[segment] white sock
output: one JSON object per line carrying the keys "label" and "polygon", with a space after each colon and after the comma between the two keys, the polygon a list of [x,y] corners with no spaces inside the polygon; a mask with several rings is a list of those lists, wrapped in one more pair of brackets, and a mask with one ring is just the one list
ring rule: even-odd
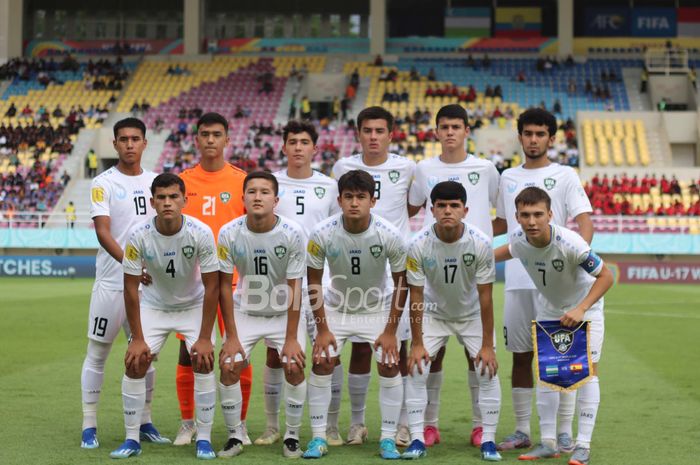
{"label": "white sock", "polygon": [[399,425],[407,426],[408,424],[407,410],[406,399],[406,388],[408,376],[402,376],[403,389],[404,395],[404,401],[403,401],[398,422],[398,426]]}
{"label": "white sock", "polygon": [[152,404],[153,394],[155,386],[155,375],[156,371],[152,364],[147,371],[145,377],[146,394],[145,401],[144,409],[142,413],[141,420],[141,425],[145,424],[152,423],[151,413],[152,409]]}
{"label": "white sock", "polygon": [[472,427],[474,428],[482,426],[482,418],[481,409],[479,406],[479,381],[475,371],[467,370],[468,385],[470,390],[471,397],[472,411]]}
{"label": "white sock", "polygon": [[403,400],[403,383],[401,375],[398,374],[392,378],[379,376],[380,391],[379,394],[380,408],[382,421],[380,441],[387,438],[394,439],[397,432],[397,425]]}
{"label": "white sock", "polygon": [[307,384],[305,380],[295,386],[285,381],[285,387],[286,407],[285,411],[286,415],[286,430],[284,439],[290,438],[299,439],[299,431],[301,427],[303,414],[303,408],[307,393]]}
{"label": "white sock", "polygon": [[197,426],[197,440],[202,440],[211,441],[211,432],[214,418],[216,399],[216,379],[214,373],[211,372],[206,374],[194,373],[194,389],[195,411]]}
{"label": "white sock", "polygon": [[408,421],[408,425],[411,435],[411,440],[419,440],[424,443],[425,442],[424,433],[424,419],[425,409],[427,402],[427,392],[426,385],[429,374],[430,361],[427,365],[424,362],[423,373],[419,374],[415,366],[412,373],[407,378],[405,389],[405,400],[404,405],[406,406]]}
{"label": "white sock", "polygon": [[589,449],[598,409],[600,402],[600,394],[599,377],[593,376],[590,381],[581,387],[578,391],[578,401],[579,409],[578,432],[576,444]]}
{"label": "white sock", "polygon": [[240,382],[227,386],[219,382],[218,386],[221,406],[225,423],[229,434],[229,438],[234,438],[242,440],[241,416],[242,400],[242,395],[240,386]]}
{"label": "white sock", "polygon": [[82,404],[83,412],[83,422],[82,429],[97,427],[97,409],[104,378],[104,367],[112,345],[98,342],[93,340],[88,340],[86,355],[82,368],[81,375]]}
{"label": "white sock", "polygon": [[351,405],[351,424],[365,424],[365,417],[366,399],[369,383],[371,378],[371,374],[360,374],[348,373],[348,388]]}
{"label": "white sock", "polygon": [[267,418],[267,427],[272,428],[279,429],[279,414],[282,388],[284,377],[284,370],[281,368],[272,368],[265,365],[263,375],[265,411]]}
{"label": "white sock", "polygon": [[576,391],[570,392],[561,391],[560,394],[560,398],[558,414],[557,430],[557,434],[561,434],[565,433],[572,437],[572,425],[576,404]]}
{"label": "white sock", "polygon": [[429,426],[438,427],[438,420],[440,401],[440,393],[443,380],[443,372],[440,371],[435,373],[429,373],[426,386],[427,392],[427,404],[425,410],[425,421],[424,419],[425,426]]}
{"label": "white sock", "polygon": [[307,389],[311,429],[313,438],[319,437],[326,440],[327,415],[331,396],[331,381],[332,375],[318,375],[312,371],[309,377]]}
{"label": "white sock", "polygon": [[532,411],[532,406],[533,388],[525,388],[513,387],[511,392],[512,396],[512,403],[515,416],[515,430],[530,436],[530,422]]}
{"label": "white sock", "polygon": [[559,392],[543,386],[537,386],[537,397],[536,401],[539,418],[541,439],[542,443],[551,446],[554,444],[553,448],[556,448],[556,426],[557,414],[559,403]]}
{"label": "white sock", "polygon": [[469,372],[474,374],[477,379],[478,385],[478,404],[481,414],[483,431],[482,442],[495,442],[495,437],[500,413],[501,399],[501,390],[498,376],[489,377],[489,370],[485,370],[483,377],[480,373],[480,366],[477,366],[475,372]]}
{"label": "white sock", "polygon": [[145,402],[146,390],[145,379],[132,379],[124,375],[122,383],[122,392],[124,415],[124,419],[126,431],[126,439],[131,439],[140,443],[139,435],[140,423],[141,417]]}
{"label": "white sock", "polygon": [[331,380],[331,399],[328,412],[327,423],[327,428],[333,428],[338,429],[339,414],[341,405],[343,382],[344,374],[342,365],[337,365],[334,369]]}

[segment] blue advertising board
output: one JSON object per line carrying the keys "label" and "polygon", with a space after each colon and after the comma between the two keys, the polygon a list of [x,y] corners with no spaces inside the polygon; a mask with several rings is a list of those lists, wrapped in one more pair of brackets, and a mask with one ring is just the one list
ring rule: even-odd
{"label": "blue advertising board", "polygon": [[95,256],[0,256],[0,277],[95,277]]}
{"label": "blue advertising board", "polygon": [[631,27],[630,32],[632,36],[641,37],[677,37],[677,16],[676,9],[672,8],[633,8],[632,12]]}
{"label": "blue advertising board", "polygon": [[585,21],[584,34],[587,36],[610,37],[621,36],[629,36],[630,30],[630,9],[624,8],[585,8]]}

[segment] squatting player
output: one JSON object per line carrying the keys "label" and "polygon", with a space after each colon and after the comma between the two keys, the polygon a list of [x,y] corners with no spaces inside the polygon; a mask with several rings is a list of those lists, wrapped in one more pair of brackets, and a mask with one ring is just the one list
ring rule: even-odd
{"label": "squatting player", "polygon": [[[537,187],[528,187],[520,192],[515,199],[517,220],[520,226],[509,235],[509,244],[498,249],[495,256],[498,261],[514,258],[518,259],[537,288],[537,320],[560,320],[563,326],[574,327],[584,320],[590,321],[589,344],[592,364],[590,381],[577,389],[579,417],[576,444],[568,465],[588,465],[590,461],[590,445],[600,399],[600,389],[597,374],[597,365],[601,356],[604,334],[603,296],[613,284],[613,276],[601,259],[581,236],[565,227],[550,223],[553,215],[549,194]],[[560,393],[546,386],[537,386],[537,406],[540,423],[541,442],[530,451],[520,456],[519,460],[533,460],[559,457],[556,427]]]}
{"label": "squatting player", "polygon": [[[186,201],[184,182],[175,174],[163,173],[153,180],[151,204],[156,212],[156,216],[132,228],[126,247],[123,260],[125,305],[131,331],[131,337],[125,356],[125,373],[122,383],[122,393],[126,439],[110,456],[119,459],[140,455],[139,420],[145,404],[146,388],[144,377],[154,358],[161,350],[171,332],[182,334],[191,353],[193,367],[195,371],[195,399],[197,423],[197,458],[208,459],[215,457],[210,441],[216,397],[212,332],[215,321],[219,290],[218,263],[214,238],[210,228],[194,218],[182,215],[182,209]],[[139,297],[139,283],[144,265],[148,270],[153,282],[144,288],[142,298]]]}
{"label": "squatting player", "polygon": [[[141,168],[141,156],[147,145],[145,124],[137,118],[126,118],[116,123],[113,129],[114,135],[113,145],[118,155],[118,163],[92,180],[91,189],[91,214],[100,246],[96,258],[96,278],[91,297],[89,312],[87,353],[82,367],[81,378],[83,419],[81,447],[90,449],[99,447],[97,436],[97,410],[104,377],[104,367],[113,343],[122,327],[129,337],[129,329],[124,307],[122,259],[130,227],[153,215],[150,187],[156,174]],[[161,436],[151,423],[151,403],[153,392],[155,369],[151,367],[146,374],[146,402],[141,421],[141,439],[158,443],[170,443],[168,439]]]}
{"label": "squatting player", "polygon": [[[218,246],[222,313],[234,316],[234,328],[226,336],[242,355],[242,360],[229,360],[230,370],[222,373],[221,395],[225,422],[229,431],[229,438],[219,456],[230,457],[242,453],[242,432],[240,426],[241,393],[239,383],[240,374],[247,364],[252,350],[259,341],[264,340],[266,345],[275,349],[285,368],[286,429],[283,445],[283,456],[291,458],[300,458],[299,437],[307,388],[304,376],[305,356],[305,324],[301,310],[301,282],[305,269],[305,239],[302,228],[296,223],[273,212],[278,200],[278,182],[272,174],[259,171],[248,174],[244,182],[244,202],[247,214],[226,224],[220,231]],[[238,269],[239,281],[234,294],[230,293],[234,266]]]}

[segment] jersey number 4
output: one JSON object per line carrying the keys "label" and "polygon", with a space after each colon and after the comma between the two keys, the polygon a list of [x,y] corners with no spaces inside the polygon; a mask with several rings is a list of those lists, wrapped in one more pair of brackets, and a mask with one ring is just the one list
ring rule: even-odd
{"label": "jersey number 4", "polygon": [[170,259],[166,267],[166,273],[170,274],[172,278],[175,278],[175,274],[176,272],[173,259]]}

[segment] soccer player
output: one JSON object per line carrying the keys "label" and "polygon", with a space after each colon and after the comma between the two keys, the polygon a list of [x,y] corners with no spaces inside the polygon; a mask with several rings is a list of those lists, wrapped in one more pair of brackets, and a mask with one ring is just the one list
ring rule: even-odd
{"label": "soccer player", "polygon": [[[578,226],[580,235],[590,244],[593,236],[593,225],[590,216],[592,209],[588,198],[575,171],[570,167],[550,162],[547,156],[547,150],[554,142],[557,127],[555,117],[543,109],[529,109],[521,114],[518,120],[518,135],[525,157],[525,164],[504,171],[501,178],[494,229],[494,234],[512,233],[518,226],[515,213],[515,198],[525,187],[534,186],[543,188],[551,198],[554,224],[566,225],[568,218],[574,218]],[[512,379],[512,400],[516,423],[515,432],[499,443],[499,448],[505,450],[530,447],[530,421],[533,390],[531,321],[535,319],[537,308],[537,292],[534,284],[519,261],[507,261],[505,271],[504,319],[504,337],[507,350],[513,353]],[[561,393],[557,440],[559,451],[569,453],[573,451],[572,426],[575,404],[575,393]]]}
{"label": "soccer player", "polygon": [[[182,210],[186,201],[184,183],[176,174],[164,173],[153,179],[151,206],[156,210],[156,216],[133,227],[126,245],[123,262],[124,280],[124,298],[127,316],[131,330],[131,337],[125,356],[125,373],[122,383],[122,393],[126,434],[126,441],[109,455],[113,458],[121,459],[140,455],[139,420],[145,405],[146,387],[144,376],[165,343],[170,332],[178,332],[184,336],[192,357],[195,371],[195,397],[198,424],[197,457],[207,459],[215,457],[210,441],[216,397],[215,377],[213,371],[214,358],[212,336],[219,291],[218,263],[214,238],[210,228],[194,218],[183,215]],[[144,265],[153,282],[144,288],[142,298],[138,295],[139,283]]]}
{"label": "soccer player", "polygon": [[[306,121],[291,120],[283,129],[283,145],[282,150],[288,161],[287,169],[274,173],[279,185],[279,200],[274,212],[284,217],[293,219],[301,226],[304,234],[304,245],[312,227],[329,217],[339,209],[337,201],[337,181],[311,168],[312,160],[317,151],[317,143],[318,136],[314,125]],[[266,364],[263,375],[265,404],[267,427],[264,433],[253,442],[257,445],[265,445],[274,443],[280,438],[279,429],[279,409],[283,378],[283,368],[276,349],[268,347]],[[315,325],[306,294],[301,301],[309,336],[313,341]],[[337,429],[327,431],[328,445],[343,445],[342,440]],[[337,417],[340,405],[340,396],[338,392],[331,398],[339,400],[337,405],[331,405],[329,414],[335,415],[335,420],[328,423],[337,424]],[[340,382],[332,387],[339,391],[342,387],[342,369],[336,369],[340,376]],[[302,283],[302,291],[306,292],[305,279]]]}
{"label": "soccer player", "polygon": [[496,449],[495,436],[500,410],[501,391],[497,373],[495,349],[492,284],[495,280],[495,266],[491,238],[470,223],[463,222],[467,211],[467,193],[463,185],[454,181],[445,181],[437,184],[430,193],[431,212],[436,222],[418,232],[409,246],[407,262],[407,280],[409,287],[412,330],[412,345],[408,363],[410,375],[406,387],[406,402],[412,442],[403,454],[403,458],[419,458],[425,455],[424,412],[428,399],[426,385],[431,361],[453,334],[464,347],[476,367],[475,375],[478,381],[478,407],[481,411],[483,434],[480,446],[483,460],[498,461],[502,459]]}
{"label": "soccer player", "polygon": [[[465,148],[467,139],[470,133],[467,114],[464,108],[457,104],[450,104],[441,108],[436,115],[436,135],[441,144],[442,152],[440,156],[423,160],[417,165],[415,178],[409,194],[409,215],[413,216],[425,205],[424,227],[432,225],[434,221],[432,212],[431,191],[438,182],[453,181],[461,183],[467,192],[468,222],[483,232],[492,240],[493,236],[491,210],[496,204],[499,185],[499,175],[492,161],[481,159],[467,152]],[[430,446],[440,442],[438,422],[441,388],[443,379],[442,362],[446,350],[442,347],[431,365],[431,371],[427,381],[428,403],[425,414],[425,433],[426,445]],[[472,362],[472,356],[465,350],[468,363],[467,377],[472,403],[472,428],[470,439],[473,446],[480,447],[483,430],[478,396],[479,392],[479,381]]]}
{"label": "soccer player", "polygon": [[[186,184],[188,201],[183,209],[183,213],[198,219],[208,225],[217,239],[220,228],[230,221],[244,214],[242,185],[246,173],[225,161],[224,152],[230,141],[228,134],[228,120],[218,113],[206,113],[198,119],[195,144],[201,156],[199,164],[182,172],[180,176]],[[190,443],[195,433],[195,425],[193,420],[194,378],[189,355],[185,342],[181,338],[179,358],[176,374],[176,384],[182,422],[173,445],[185,445]],[[252,366],[245,369],[241,376],[241,387],[244,397],[242,417],[245,421],[252,380]],[[223,337],[223,320],[219,312],[218,320],[220,333]],[[249,444],[248,433],[244,430],[244,443]]]}
{"label": "soccer player", "polygon": [[[301,456],[302,452],[299,446],[299,435],[306,396],[306,384],[304,376],[305,358],[305,327],[300,310],[301,300],[301,280],[305,270],[305,244],[303,230],[297,223],[273,213],[278,200],[278,181],[272,174],[258,171],[248,174],[244,182],[244,199],[247,215],[227,223],[220,231],[218,252],[220,263],[221,308],[223,313],[234,315],[234,331],[227,334],[227,338],[235,340],[243,356],[242,360],[233,360],[227,379],[220,387],[225,422],[229,431],[229,438],[219,456],[230,457],[242,453],[242,438],[240,424],[241,395],[239,377],[256,343],[263,340],[277,351],[285,367],[286,430],[283,446],[283,456],[292,458]],[[230,292],[234,266],[239,270],[239,281],[233,297]]]}
{"label": "soccer player", "polygon": [[[404,157],[388,153],[394,122],[392,114],[382,107],[375,106],[363,109],[357,116],[357,126],[358,136],[363,153],[338,160],[333,167],[332,176],[337,179],[350,170],[364,170],[374,178],[376,203],[373,212],[388,221],[400,231],[404,241],[408,241],[410,234],[409,218],[407,208],[409,191],[416,167],[414,162]],[[365,424],[365,413],[366,395],[370,380],[371,362],[371,347],[367,344],[361,344],[351,339],[353,343],[348,378],[348,388],[351,404],[351,425],[346,444],[361,444],[366,440],[368,432]],[[401,361],[402,377],[406,375],[404,359],[406,354],[405,342],[410,336],[410,327],[405,317],[400,323],[398,334],[401,343]],[[410,438],[406,428],[405,408],[402,413],[397,439],[398,445],[408,445]],[[338,369],[338,374],[334,373],[333,386],[342,386],[342,369]],[[340,405],[340,388],[338,388],[338,397],[332,400],[332,410]],[[335,420],[336,424],[329,424],[329,430],[337,429],[337,413],[328,420]],[[386,271],[390,282],[390,272]]]}
{"label": "soccer player", "polygon": [[[327,453],[326,431],[328,410],[331,399],[331,377],[343,345],[349,337],[355,337],[362,342],[373,344],[376,354],[380,388],[379,398],[382,421],[380,445],[380,455],[387,460],[400,458],[395,439],[403,397],[403,385],[398,366],[398,345],[396,333],[400,316],[405,303],[406,291],[404,287],[406,251],[401,233],[386,220],[369,212],[375,202],[375,181],[370,174],[361,170],[352,170],[341,176],[338,182],[339,202],[342,212],[331,217],[315,227],[308,242],[307,255],[309,296],[317,327],[317,334],[313,347],[313,367],[309,379],[308,398],[313,438],[304,454],[304,458],[319,458]],[[321,285],[326,261],[331,275],[331,284],[326,293]],[[387,285],[387,263],[391,269],[394,286],[393,292]]]}
{"label": "soccer player", "polygon": [[[117,164],[93,179],[91,187],[91,214],[100,246],[96,259],[96,278],[91,297],[89,312],[87,353],[82,367],[81,378],[83,419],[81,447],[90,449],[99,447],[97,436],[97,410],[104,377],[104,367],[114,341],[122,327],[128,339],[129,328],[125,312],[123,294],[123,274],[121,266],[129,228],[154,214],[150,202],[150,186],[156,174],[141,168],[141,156],[147,145],[145,124],[137,118],[126,118],[116,123],[113,129],[114,135],[113,145],[119,157]],[[146,374],[147,394],[141,422],[141,439],[158,443],[170,443],[168,439],[161,436],[151,422],[151,404],[155,373],[155,368],[150,368]]]}
{"label": "soccer player", "polygon": [[[591,372],[592,378],[577,390],[579,415],[576,443],[568,465],[588,465],[590,461],[590,445],[600,399],[600,391],[597,369],[601,354],[604,334],[603,296],[613,284],[612,273],[584,239],[574,232],[553,222],[552,202],[546,191],[537,187],[526,187],[514,199],[519,226],[509,236],[509,244],[498,249],[496,253],[496,260],[518,259],[537,289],[536,320],[560,320],[563,326],[574,327],[584,320],[589,321],[589,347],[592,361]],[[537,386],[537,408],[540,421],[541,443],[528,452],[520,456],[519,460],[533,460],[559,457],[556,426],[558,406],[560,399],[559,392],[544,386]]]}

